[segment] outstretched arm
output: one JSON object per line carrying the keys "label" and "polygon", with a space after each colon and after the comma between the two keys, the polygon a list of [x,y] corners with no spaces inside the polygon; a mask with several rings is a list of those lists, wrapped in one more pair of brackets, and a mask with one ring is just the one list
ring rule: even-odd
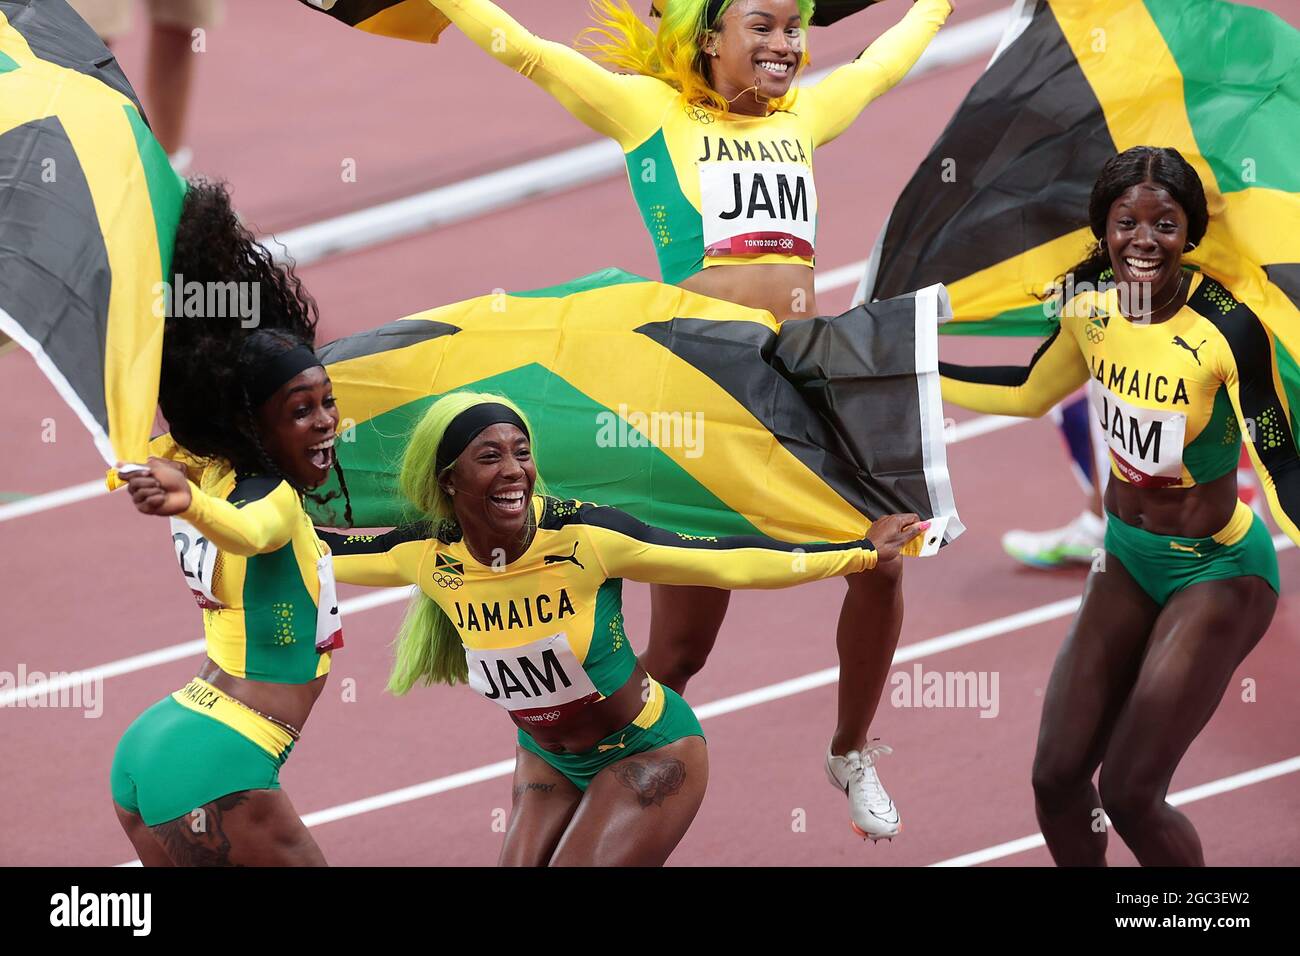
{"label": "outstretched arm", "polygon": [[[874,568],[879,555],[869,539],[837,544],[795,545],[762,536],[691,536],[650,526],[617,509],[583,503],[569,520],[582,525],[590,544],[607,575],[654,583],[710,586],[731,589],[754,588],[778,588]],[[873,535],[888,545],[887,557],[897,553],[897,546],[921,532],[912,515],[907,532],[900,531],[904,522],[899,517],[882,519],[873,527]]]}
{"label": "outstretched arm", "polygon": [[572,48],[535,36],[490,0],[429,0],[475,43],[499,61],[541,86],[573,115],[595,131],[615,139],[626,152],[641,143],[654,131],[664,99],[675,93],[669,86],[651,77],[614,74]]}
{"label": "outstretched arm", "polygon": [[942,399],[978,412],[1024,417],[1039,417],[1082,385],[1088,378],[1088,368],[1072,332],[1059,327],[1037,351],[1028,367],[1006,366],[972,367],[940,362]]}
{"label": "outstretched arm", "polygon": [[814,146],[829,142],[842,133],[871,101],[897,84],[914,65],[952,11],[950,0],[917,0],[902,20],[884,33],[853,61],[834,70],[822,81],[798,92],[798,102],[812,115]]}
{"label": "outstretched arm", "polygon": [[336,578],[341,582],[372,587],[397,587],[417,583],[420,564],[433,536],[427,522],[395,529],[380,535],[341,534],[317,529],[318,536],[330,548]]}

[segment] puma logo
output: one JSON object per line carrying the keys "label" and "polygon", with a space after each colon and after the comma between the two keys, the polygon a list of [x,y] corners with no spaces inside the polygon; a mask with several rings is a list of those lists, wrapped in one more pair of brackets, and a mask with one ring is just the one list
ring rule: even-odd
{"label": "puma logo", "polygon": [[1172,343],[1190,351],[1197,362],[1198,366],[1201,365],[1198,354],[1199,348],[1203,346],[1207,340],[1203,340],[1197,347],[1193,348],[1179,336],[1175,336]]}
{"label": "puma logo", "polygon": [[1197,558],[1202,556],[1195,546],[1186,546],[1178,544],[1177,542],[1173,541],[1169,542],[1171,550],[1194,554]]}
{"label": "puma logo", "polygon": [[550,555],[544,556],[544,564],[553,564],[565,562],[571,562],[581,569],[585,570],[585,566],[578,561],[576,557],[576,551],[579,543],[575,541],[572,554],[568,556],[560,555]]}
{"label": "puma logo", "polygon": [[625,744],[624,742],[625,734],[620,736],[620,741],[617,743],[612,745],[600,744],[597,748],[598,752],[604,752],[616,749],[625,749]]}

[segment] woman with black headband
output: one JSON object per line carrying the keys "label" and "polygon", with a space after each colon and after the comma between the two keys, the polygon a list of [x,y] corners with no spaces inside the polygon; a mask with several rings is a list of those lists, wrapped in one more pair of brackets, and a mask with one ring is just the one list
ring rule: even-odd
{"label": "woman with black headband", "polygon": [[517,406],[497,396],[456,391],[436,401],[415,428],[404,455],[400,479],[404,495],[426,520],[376,537],[321,533],[335,555],[339,581],[371,586],[420,585],[400,632],[390,689],[401,695],[418,683],[463,683],[506,710],[519,728],[512,816],[499,862],[504,865],[662,865],[680,841],[702,801],[707,779],[707,754],[699,723],[683,699],[644,672],[629,644],[621,611],[621,579],[734,588],[776,588],[874,568],[929,526],[914,515],[890,516],[873,523],[868,540],[800,547],[760,536],[696,537],[650,527],[616,509],[546,496],[533,459],[529,426]]}
{"label": "woman with black headband", "polygon": [[330,559],[303,508],[301,496],[320,486],[338,468],[333,449],[339,417],[328,376],[312,349],[316,322],[313,304],[291,272],[280,268],[236,221],[224,188],[196,182],[189,189],[177,241],[174,267],[188,277],[208,266],[259,284],[262,328],[248,331],[237,321],[204,316],[167,319],[159,401],[172,433],[155,441],[148,467],[118,466],[136,507],[143,514],[169,516],[180,568],[203,613],[207,658],[189,684],[145,710],[122,736],[112,763],[111,787],[118,818],[145,865],[324,865],[323,856],[279,785],[278,775],[321,691],[342,634]]}

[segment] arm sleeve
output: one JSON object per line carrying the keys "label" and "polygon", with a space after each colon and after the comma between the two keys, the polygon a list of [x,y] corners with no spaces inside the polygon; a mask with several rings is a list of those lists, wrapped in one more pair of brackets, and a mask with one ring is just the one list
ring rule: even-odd
{"label": "arm sleeve", "polygon": [[290,540],[296,522],[301,520],[302,508],[297,494],[287,482],[281,480],[268,494],[240,506],[227,500],[207,494],[191,480],[192,505],[178,516],[193,525],[221,550],[244,557],[278,550]]}
{"label": "arm sleeve", "polygon": [[950,0],[917,0],[902,20],[884,33],[853,61],[834,70],[820,82],[799,92],[798,100],[804,103],[813,119],[813,145],[821,145],[832,140],[843,132],[870,102],[897,84],[914,65],[952,11]]}
{"label": "arm sleeve", "polygon": [[617,509],[583,504],[576,516],[586,528],[588,539],[608,577],[622,577],[650,583],[709,586],[729,589],[778,588],[875,568],[877,554],[867,539],[840,544],[795,545],[762,536],[695,537],[650,526]]}
{"label": "arm sleeve", "polygon": [[346,535],[317,529],[317,534],[330,549],[336,578],[340,582],[372,587],[397,587],[417,583],[419,566],[432,537],[428,524],[419,524],[395,529],[382,535]]}
{"label": "arm sleeve", "polygon": [[1242,308],[1241,314],[1221,328],[1229,344],[1224,360],[1223,377],[1232,405],[1244,427],[1245,444],[1262,484],[1272,513],[1279,526],[1292,541],[1300,546],[1300,464],[1290,410],[1274,359],[1275,351],[1270,334],[1252,313]]}
{"label": "arm sleeve", "polygon": [[489,0],[429,0],[477,45],[505,65],[538,84],[576,118],[594,130],[617,141],[625,151],[641,144],[654,130],[660,113],[652,108],[674,90],[655,78],[612,73],[568,45],[537,37]]}
{"label": "arm sleeve", "polygon": [[1088,377],[1087,365],[1073,335],[1059,327],[1040,347],[1028,366],[971,367],[939,362],[942,396],[944,400],[978,412],[1023,417],[1039,417],[1086,382]]}

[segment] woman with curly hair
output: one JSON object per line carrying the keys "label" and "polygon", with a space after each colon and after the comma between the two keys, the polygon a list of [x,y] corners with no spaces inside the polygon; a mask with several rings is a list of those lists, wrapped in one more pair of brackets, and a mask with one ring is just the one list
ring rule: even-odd
{"label": "woman with curly hair", "polygon": [[257,329],[236,318],[172,314],[166,323],[159,401],[172,433],[157,441],[146,469],[118,466],[136,508],[143,514],[169,516],[181,569],[202,610],[208,655],[189,684],[148,708],[123,734],[112,763],[111,786],[117,816],[144,865],[324,865],[322,854],[278,783],[278,775],[322,689],[342,635],[330,558],[303,509],[302,497],[326,481],[332,468],[342,477],[333,449],[339,418],[328,376],[313,351],[316,308],[291,270],[279,267],[236,218],[224,186],[192,181],[184,200],[172,268],[187,283],[246,283],[257,291]]}
{"label": "woman with curly hair", "polygon": [[[852,60],[818,83],[793,90],[794,77],[809,61],[804,37],[814,11],[814,0],[665,0],[657,33],[650,30],[624,0],[592,0],[598,24],[585,33],[594,54],[622,73],[612,73],[566,45],[537,38],[489,0],[428,0],[483,50],[540,85],[581,122],[618,142],[625,154],[630,186],[658,256],[663,280],[705,295],[772,312],[779,322],[817,315],[814,284],[817,196],[813,175],[813,151],[843,133],[869,103],[902,79],[952,12],[952,0],[916,0],[905,17]],[[825,758],[830,783],[848,795],[852,827],[863,838],[891,838],[902,829],[899,814],[880,781],[874,762],[890,748],[866,741],[900,636],[903,614],[900,559],[871,574],[851,574],[836,633],[840,670],[837,726]],[[654,586],[652,623],[643,665],[678,693],[705,663],[724,619],[730,596],[723,588]]]}
{"label": "woman with curly hair", "polygon": [[771,589],[873,568],[930,526],[913,515],[888,516],[872,524],[867,540],[800,547],[760,536],[708,537],[681,534],[646,525],[618,509],[546,496],[533,455],[530,425],[517,406],[500,396],[455,391],[435,401],[416,426],[404,452],[400,477],[402,493],[426,520],[376,537],[324,534],[337,558],[339,580],[369,586],[419,585],[400,634],[390,689],[401,695],[418,683],[468,683],[471,689],[506,710],[519,729],[512,815],[500,858],[501,865],[662,865],[683,837],[704,797],[708,754],[698,720],[682,698],[646,673],[629,646],[621,609],[621,580]]}
{"label": "woman with curly hair", "polygon": [[[1181,258],[1205,237],[1209,216],[1203,186],[1196,172],[1174,148],[1133,147],[1107,161],[1090,195],[1089,222],[1097,245],[1065,278],[1060,325],[1026,367],[973,368],[941,363],[944,399],[984,413],[1035,417],[1087,382],[1090,406],[1106,436],[1111,460],[1104,561],[1088,578],[1080,610],[1054,665],[1045,696],[1032,778],[1037,814],[1049,850],[1060,865],[1104,865],[1108,835],[1097,823],[1103,809],[1142,865],[1204,865],[1200,840],[1190,821],[1166,801],[1168,787],[1183,755],[1217,708],[1234,672],[1269,627],[1281,589],[1277,557],[1267,527],[1237,495],[1237,469],[1244,430],[1279,525],[1300,544],[1300,458],[1271,332],[1212,276],[1187,268]],[[1099,790],[1091,781],[1100,766]]]}

